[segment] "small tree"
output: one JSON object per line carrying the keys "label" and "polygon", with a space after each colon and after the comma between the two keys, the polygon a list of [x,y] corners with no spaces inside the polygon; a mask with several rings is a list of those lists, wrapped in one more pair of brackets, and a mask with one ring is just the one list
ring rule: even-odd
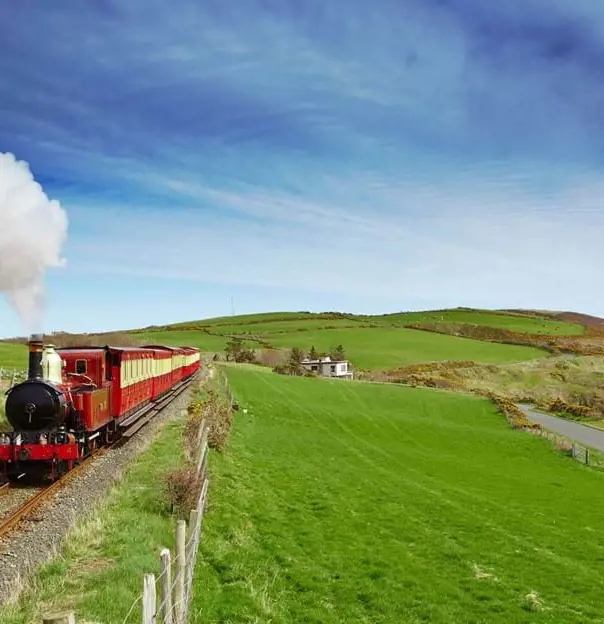
{"label": "small tree", "polygon": [[343,345],[339,345],[334,348],[332,348],[330,356],[332,360],[345,360],[346,358],[346,354]]}
{"label": "small tree", "polygon": [[238,363],[245,362],[255,362],[255,351],[252,349],[245,348],[242,338],[233,337],[227,344],[225,348],[226,356],[227,361],[232,360]]}
{"label": "small tree", "polygon": [[239,338],[232,338],[226,343],[225,349],[226,357],[227,361],[233,361],[237,362],[243,349],[243,341]]}
{"label": "small tree", "polygon": [[313,345],[310,350],[308,356],[310,360],[317,360],[319,356],[318,352],[317,351]]}
{"label": "small tree", "polygon": [[289,359],[289,365],[293,368],[299,368],[304,357],[303,352],[299,348],[295,347],[291,349]]}

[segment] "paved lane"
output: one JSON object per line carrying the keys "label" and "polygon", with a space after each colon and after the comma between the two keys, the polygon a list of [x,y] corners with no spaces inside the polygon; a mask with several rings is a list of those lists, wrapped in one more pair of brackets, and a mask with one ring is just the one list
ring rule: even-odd
{"label": "paved lane", "polygon": [[534,410],[531,406],[523,404],[518,404],[518,406],[526,415],[531,422],[538,423],[549,430],[574,440],[580,443],[598,450],[604,451],[604,430],[602,431],[589,427],[577,422],[564,420],[564,419],[548,415]]}

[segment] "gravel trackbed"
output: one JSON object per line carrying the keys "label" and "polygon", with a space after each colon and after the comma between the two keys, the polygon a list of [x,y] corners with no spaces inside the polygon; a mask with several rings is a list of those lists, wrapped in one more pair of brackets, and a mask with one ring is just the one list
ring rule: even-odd
{"label": "gravel trackbed", "polygon": [[30,522],[26,521],[8,535],[0,539],[0,605],[16,601],[26,581],[40,565],[48,561],[59,552],[63,540],[76,523],[94,512],[98,504],[112,485],[120,480],[123,473],[132,459],[148,448],[163,425],[169,421],[180,417],[190,401],[192,390],[198,384],[195,379],[189,387],[131,439],[124,444],[94,459],[37,510]]}

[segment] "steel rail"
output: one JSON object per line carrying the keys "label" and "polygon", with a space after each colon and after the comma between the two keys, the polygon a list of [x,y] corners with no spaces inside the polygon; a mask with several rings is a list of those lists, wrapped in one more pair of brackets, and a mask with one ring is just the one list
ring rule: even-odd
{"label": "steel rail", "polygon": [[[69,481],[78,474],[89,464],[92,459],[104,454],[121,443],[130,436],[123,435],[130,431],[129,427],[123,432],[122,436],[111,445],[99,448],[64,475],[35,494],[8,516],[0,522],[0,538],[12,530],[33,511],[54,493],[66,486]],[[152,414],[142,418],[143,424],[147,424],[153,416],[164,409],[185,391],[195,376],[181,382],[158,400],[156,405],[150,410]],[[0,497],[14,487],[15,483],[6,483],[0,486]],[[130,427],[138,431],[143,426],[136,422]]]}

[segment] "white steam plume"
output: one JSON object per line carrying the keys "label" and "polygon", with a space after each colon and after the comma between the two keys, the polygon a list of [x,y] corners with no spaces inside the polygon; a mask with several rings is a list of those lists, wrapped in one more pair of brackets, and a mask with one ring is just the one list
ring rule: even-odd
{"label": "white steam plume", "polygon": [[47,268],[63,266],[65,261],[61,258],[61,249],[67,235],[68,219],[65,211],[56,200],[49,200],[39,183],[35,181],[28,164],[17,160],[12,153],[0,153],[0,289],[19,313],[24,327],[29,333],[42,331],[44,307],[44,275]]}

